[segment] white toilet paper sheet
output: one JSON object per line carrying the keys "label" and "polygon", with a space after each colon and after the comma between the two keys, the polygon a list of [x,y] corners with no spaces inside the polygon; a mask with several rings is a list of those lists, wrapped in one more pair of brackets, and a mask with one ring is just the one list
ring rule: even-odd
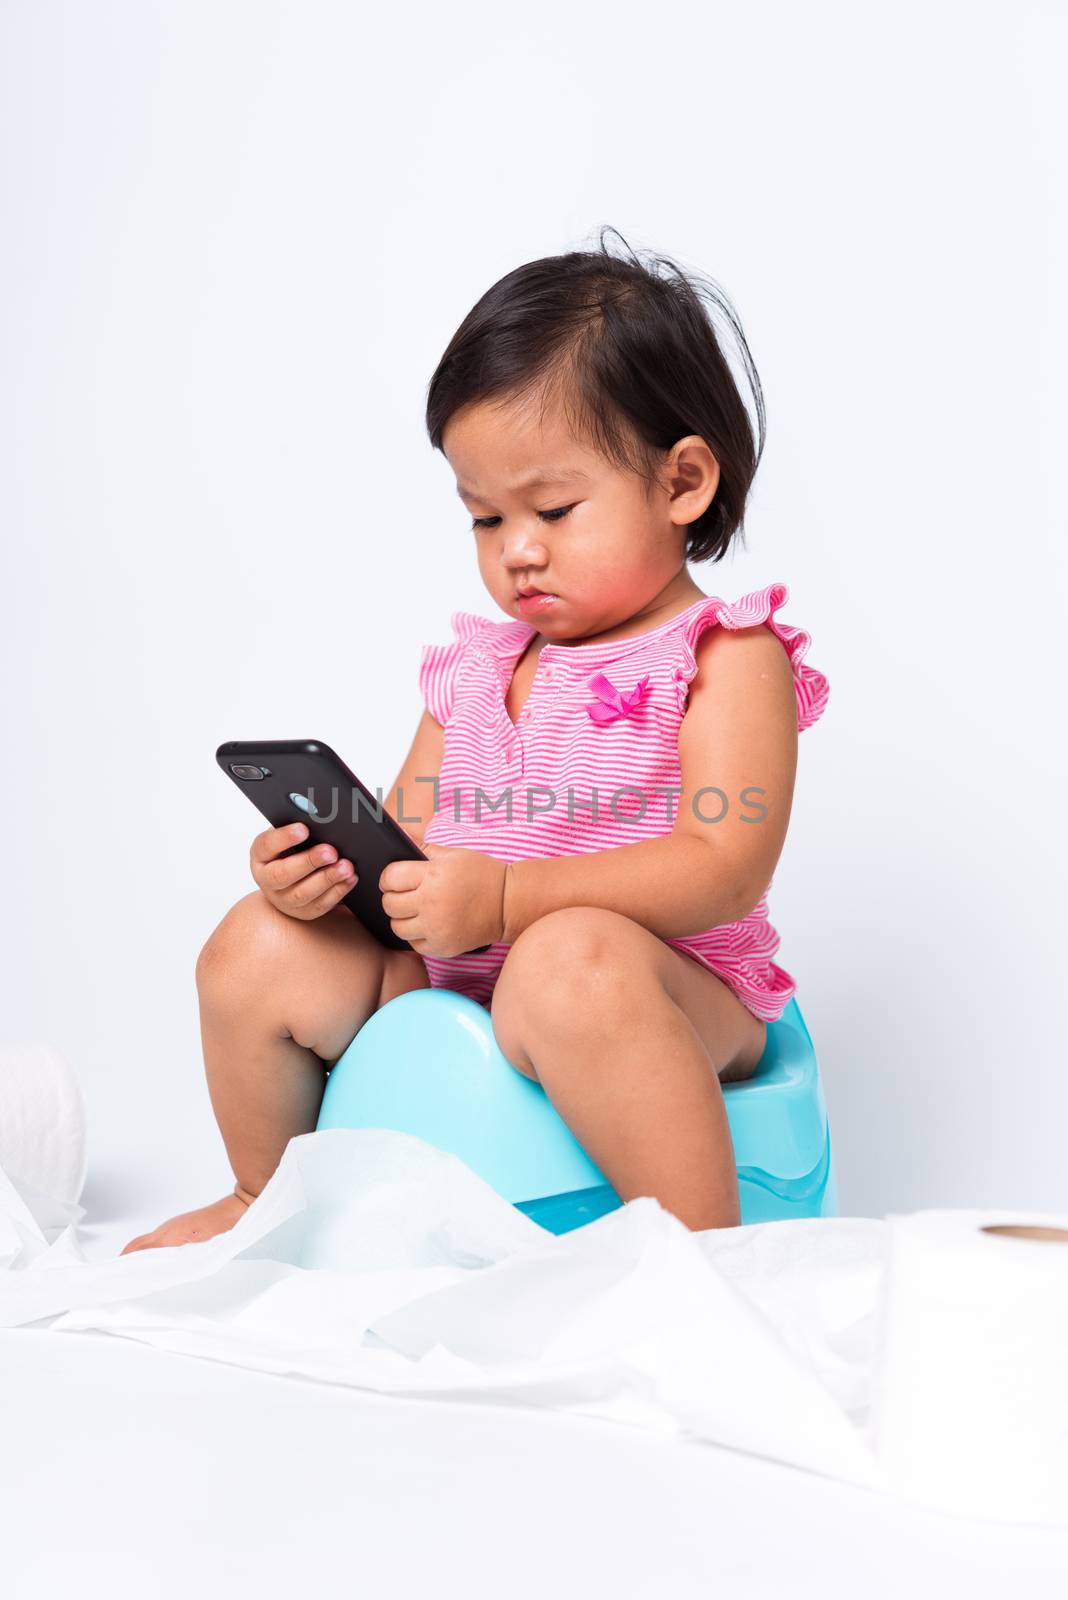
{"label": "white toilet paper sheet", "polygon": [[86,1110],[80,1082],[70,1062],[54,1047],[41,1039],[0,1043],[0,1166],[12,1178],[39,1193],[67,1203],[76,1203],[83,1189],[87,1168]]}
{"label": "white toilet paper sheet", "polygon": [[[798,1220],[692,1233],[650,1198],[640,1199],[566,1236],[551,1236],[512,1207],[464,1163],[409,1135],[374,1129],[321,1131],[292,1139],[272,1180],[231,1231],[205,1242],[87,1263],[74,1224],[0,1180],[0,1326],[106,1331],[183,1353],[271,1372],[411,1396],[470,1398],[552,1408],[692,1436],[968,1515],[1068,1524],[1065,1497],[1034,1492],[1064,1465],[1053,1417],[1064,1396],[1038,1362],[1022,1401],[1053,1401],[1025,1432],[1031,1460],[1021,1461],[1010,1396],[987,1410],[991,1425],[960,1429],[963,1394],[981,1402],[992,1366],[1012,1372],[1007,1350],[993,1354],[973,1298],[986,1261],[995,1298],[1004,1266],[1032,1317],[1057,1310],[1068,1248],[980,1235],[967,1295],[943,1294],[937,1306],[911,1268],[917,1244],[927,1261],[956,1262],[986,1220],[1067,1223],[1068,1219],[1007,1212],[922,1212],[905,1217]],[[937,1374],[945,1370],[955,1314],[966,1324],[955,1347],[964,1363],[952,1405],[937,1405]],[[1023,1316],[996,1324],[1002,1340],[1034,1325]],[[924,1448],[933,1448],[937,1469],[915,1472]],[[1018,1488],[1009,1499],[999,1492],[1011,1471]]]}

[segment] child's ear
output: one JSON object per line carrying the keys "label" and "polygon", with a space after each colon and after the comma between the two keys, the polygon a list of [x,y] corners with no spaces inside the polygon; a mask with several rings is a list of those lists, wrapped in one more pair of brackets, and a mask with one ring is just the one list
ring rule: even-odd
{"label": "child's ear", "polygon": [[720,480],[719,462],[704,439],[698,435],[689,435],[678,441],[670,452],[665,473],[665,480],[670,503],[670,513],[673,523],[684,525],[697,520],[708,508],[715,496]]}

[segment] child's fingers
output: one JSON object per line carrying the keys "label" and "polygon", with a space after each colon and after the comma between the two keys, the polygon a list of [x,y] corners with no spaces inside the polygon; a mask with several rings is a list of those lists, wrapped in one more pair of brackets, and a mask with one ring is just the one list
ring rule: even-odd
{"label": "child's fingers", "polygon": [[280,908],[288,914],[300,917],[316,917],[330,909],[352,890],[358,878],[351,863],[343,860],[312,873],[284,892],[273,896]]}
{"label": "child's fingers", "polygon": [[417,908],[420,899],[414,891],[400,891],[393,890],[381,892],[382,908],[388,918],[395,922],[411,920],[418,915]]}
{"label": "child's fingers", "polygon": [[355,880],[342,880],[329,887],[321,894],[302,906],[297,906],[279,902],[280,907],[284,912],[297,920],[311,921],[321,917],[333,910],[353,888]]}
{"label": "child's fingers", "polygon": [[283,856],[282,851],[296,847],[307,834],[307,827],[300,823],[269,829],[255,837],[250,848],[249,861],[251,874],[258,887],[269,892],[283,889],[322,863],[310,860],[311,850],[296,850],[292,856]]}
{"label": "child's fingers", "polygon": [[259,887],[270,892],[283,892],[320,869],[334,864],[339,865],[336,848],[328,844],[322,843],[299,851],[293,855],[262,863],[252,862],[252,874]]}
{"label": "child's fingers", "polygon": [[393,933],[405,940],[414,948],[419,950],[426,941],[422,925],[416,916],[404,918],[390,917],[390,925]]}
{"label": "child's fingers", "polygon": [[266,863],[278,857],[284,850],[302,842],[308,838],[308,829],[306,824],[299,822],[270,828],[255,836],[250,851],[250,860],[253,865]]}

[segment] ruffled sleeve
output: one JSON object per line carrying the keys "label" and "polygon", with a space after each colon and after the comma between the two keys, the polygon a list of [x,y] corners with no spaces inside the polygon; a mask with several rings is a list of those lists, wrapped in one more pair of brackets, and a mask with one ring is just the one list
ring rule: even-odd
{"label": "ruffled sleeve", "polygon": [[732,603],[712,596],[689,617],[682,631],[680,656],[673,673],[678,693],[680,711],[685,711],[689,686],[697,672],[696,645],[705,629],[715,624],[738,630],[766,622],[781,641],[790,659],[794,677],[799,732],[812,726],[826,709],[830,683],[822,672],[803,661],[811,642],[810,635],[800,628],[781,621],[772,614],[790,599],[787,585],[777,583],[746,595]]}
{"label": "ruffled sleeve", "polygon": [[452,712],[459,673],[465,650],[471,639],[494,626],[489,619],[467,612],[455,612],[450,619],[455,641],[444,645],[426,644],[422,649],[418,681],[425,705],[435,719],[444,726]]}

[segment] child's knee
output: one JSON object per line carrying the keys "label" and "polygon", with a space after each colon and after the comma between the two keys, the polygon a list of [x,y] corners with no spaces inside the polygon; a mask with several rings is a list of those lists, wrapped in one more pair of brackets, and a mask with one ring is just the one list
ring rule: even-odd
{"label": "child's knee", "polygon": [[519,935],[506,956],[493,995],[493,1012],[513,1034],[521,1029],[558,1032],[561,1027],[602,1029],[607,1020],[617,1020],[625,1014],[637,990],[635,964],[641,952],[634,947],[644,932],[618,913],[596,908],[576,907],[550,913],[533,923]]}
{"label": "child's knee", "polygon": [[261,971],[284,938],[284,914],[277,911],[257,888],[233,905],[209,936],[198,955],[195,966],[195,978],[198,991],[202,996],[223,981],[232,979],[235,969],[251,964]]}

